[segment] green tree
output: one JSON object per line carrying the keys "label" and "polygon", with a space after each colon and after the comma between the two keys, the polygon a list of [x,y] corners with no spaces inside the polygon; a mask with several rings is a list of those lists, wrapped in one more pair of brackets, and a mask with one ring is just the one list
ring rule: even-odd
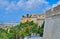
{"label": "green tree", "polygon": [[44,28],[44,23],[45,23],[44,21],[41,27],[39,25],[38,32],[36,33],[40,34],[41,38],[43,36]]}

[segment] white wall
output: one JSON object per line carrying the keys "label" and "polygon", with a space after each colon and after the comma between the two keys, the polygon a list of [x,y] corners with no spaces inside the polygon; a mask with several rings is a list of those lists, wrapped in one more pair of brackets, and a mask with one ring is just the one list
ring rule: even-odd
{"label": "white wall", "polygon": [[60,39],[60,15],[52,17],[50,17],[45,19],[45,21],[44,32],[43,39]]}

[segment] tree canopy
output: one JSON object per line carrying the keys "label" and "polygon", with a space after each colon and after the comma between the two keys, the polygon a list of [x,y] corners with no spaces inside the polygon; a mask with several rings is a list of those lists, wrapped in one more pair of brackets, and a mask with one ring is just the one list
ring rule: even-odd
{"label": "tree canopy", "polygon": [[[21,38],[22,39],[26,36],[31,36],[32,33],[40,34],[41,37],[43,34],[44,23],[43,22],[42,27],[38,27],[38,24],[34,23],[33,21],[29,22],[28,21],[24,23],[19,23],[21,24],[16,26],[6,29],[8,30],[1,29],[0,32],[0,39],[20,39]],[[9,29],[9,33],[8,31]]]}

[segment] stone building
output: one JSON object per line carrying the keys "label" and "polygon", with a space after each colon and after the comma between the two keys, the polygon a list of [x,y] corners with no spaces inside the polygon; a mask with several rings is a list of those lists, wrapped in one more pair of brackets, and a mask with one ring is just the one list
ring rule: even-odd
{"label": "stone building", "polygon": [[33,21],[35,22],[33,23],[38,23],[38,26],[41,26],[45,19],[45,14],[36,14],[38,15],[31,14],[33,15],[29,15],[28,17],[22,17],[22,21],[20,22],[25,23],[26,21],[30,21],[28,22]]}
{"label": "stone building", "polygon": [[57,6],[47,11],[46,14],[45,22],[44,31],[43,39],[60,39],[60,5]]}

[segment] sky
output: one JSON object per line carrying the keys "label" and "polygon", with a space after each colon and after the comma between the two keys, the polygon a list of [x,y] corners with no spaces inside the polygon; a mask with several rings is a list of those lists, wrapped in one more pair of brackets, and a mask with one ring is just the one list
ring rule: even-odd
{"label": "sky", "polygon": [[30,14],[43,14],[48,10],[59,5],[60,5],[60,0],[0,0],[0,22],[21,22],[21,19],[23,15]]}

